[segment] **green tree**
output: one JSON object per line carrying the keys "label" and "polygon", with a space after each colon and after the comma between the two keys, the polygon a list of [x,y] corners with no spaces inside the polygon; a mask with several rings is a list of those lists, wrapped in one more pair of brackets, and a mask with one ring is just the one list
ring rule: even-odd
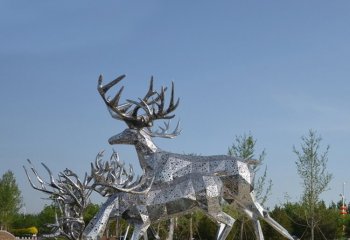
{"label": "green tree", "polygon": [[[292,223],[290,218],[288,218],[285,207],[281,206],[275,206],[275,208],[270,212],[271,217],[284,227],[287,231],[291,233],[293,229],[292,227]],[[264,222],[262,222],[262,226],[264,233],[265,238],[271,240],[286,240],[284,239],[286,238],[279,234],[276,234],[276,230],[274,229],[269,225]]]}
{"label": "green tree", "polygon": [[[311,239],[311,233],[308,228],[307,221],[304,216],[305,210],[303,203],[299,202],[295,203],[291,203],[287,202],[281,206],[277,206],[272,210],[270,214],[276,221],[282,225],[293,235],[300,239]],[[342,235],[342,230],[343,220],[339,213],[337,206],[333,203],[328,208],[323,201],[319,201],[315,208],[317,211],[320,221],[319,221],[314,233],[314,238],[322,240],[331,239],[341,239]],[[278,240],[284,240],[285,238],[277,234],[273,228],[267,224],[262,224],[263,229],[264,233],[265,239]]]}
{"label": "green tree", "polygon": [[36,227],[39,225],[38,222],[38,218],[37,214],[17,214],[14,219],[12,223],[12,229],[17,229],[26,228],[34,226]]}
{"label": "green tree", "polygon": [[310,239],[315,240],[315,229],[319,228],[320,216],[317,211],[317,207],[320,201],[320,194],[327,190],[329,184],[332,178],[332,175],[326,171],[326,165],[328,161],[328,155],[329,145],[324,152],[320,154],[320,149],[321,137],[317,135],[316,131],[310,130],[309,131],[308,135],[302,137],[301,152],[294,147],[293,146],[293,151],[297,156],[296,167],[297,165],[297,171],[302,180],[303,191],[302,198],[302,202],[304,209],[304,214],[307,225],[310,229],[311,234]]}
{"label": "green tree", "polygon": [[58,208],[56,206],[52,205],[45,205],[43,209],[38,215],[38,225],[39,235],[52,233],[51,232],[51,228],[46,225],[51,224],[55,223],[55,217],[56,213],[59,217],[60,212]]}
{"label": "green tree", "polygon": [[85,224],[86,225],[90,222],[92,218],[96,215],[99,210],[100,206],[97,204],[89,203],[84,210],[83,217]]}
{"label": "green tree", "polygon": [[8,230],[14,218],[22,206],[22,200],[21,193],[16,182],[14,174],[10,170],[3,174],[0,180],[0,230]]}
{"label": "green tree", "polygon": [[[257,140],[253,137],[251,133],[247,135],[245,134],[240,136],[236,136],[233,144],[228,150],[228,155],[245,159],[250,159],[255,157],[255,149]],[[266,201],[271,191],[272,185],[272,181],[267,179],[267,170],[266,166],[264,172],[262,176],[254,180],[254,189],[256,196],[257,200],[263,205]],[[245,232],[244,228],[253,229],[252,224],[247,225],[249,219],[245,216],[240,213],[238,219],[241,223],[239,233],[240,239],[243,239],[246,234],[243,233]],[[254,175],[256,174],[262,164],[266,154],[265,150],[263,150],[258,157],[260,164],[252,166],[251,165],[251,169]]]}

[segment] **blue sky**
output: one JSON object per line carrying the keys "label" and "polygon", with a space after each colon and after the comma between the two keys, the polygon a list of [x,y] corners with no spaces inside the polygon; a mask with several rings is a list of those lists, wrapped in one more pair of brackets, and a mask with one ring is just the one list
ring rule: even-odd
{"label": "blue sky", "polygon": [[[98,74],[103,73],[106,82],[121,74],[126,74],[124,98],[137,98],[146,92],[150,76],[154,75],[157,88],[175,81],[176,93],[181,99],[176,119],[181,119],[183,132],[176,140],[158,140],[158,145],[165,150],[183,153],[196,153],[204,155],[225,154],[236,136],[251,132],[257,140],[258,151],[266,150],[267,156],[265,160],[274,188],[268,206],[283,203],[285,192],[296,202],[302,192],[295,165],[296,157],[292,150],[294,144],[297,148],[301,142],[300,137],[313,129],[323,136],[323,147],[330,145],[328,169],[334,176],[330,189],[321,196],[327,201],[338,201],[343,181],[350,184],[348,151],[350,144],[350,93],[350,28],[349,1],[152,1],[21,1],[3,0],[0,9],[0,110],[0,175],[10,168],[14,172],[23,194],[27,212],[39,212],[46,202],[40,198],[45,196],[30,188],[22,168],[29,157],[45,175],[39,164],[44,161],[56,174],[67,167],[82,175],[89,167],[98,151],[105,149],[108,155],[112,150],[107,141],[109,137],[123,130],[126,125],[110,117],[96,90]],[[138,165],[137,157],[131,147],[118,146],[116,150],[120,152],[122,160]],[[346,196],[350,196],[350,186],[346,187]]]}

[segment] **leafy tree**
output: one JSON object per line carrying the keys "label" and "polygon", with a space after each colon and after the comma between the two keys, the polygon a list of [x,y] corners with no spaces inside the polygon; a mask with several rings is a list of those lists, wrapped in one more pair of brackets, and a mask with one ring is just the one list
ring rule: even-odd
{"label": "leafy tree", "polygon": [[309,130],[308,136],[302,136],[301,152],[294,147],[293,150],[297,157],[296,165],[297,167],[297,171],[303,182],[302,181],[303,189],[302,202],[304,209],[304,214],[307,226],[310,228],[311,234],[310,239],[315,240],[315,229],[320,227],[318,223],[321,221],[320,215],[317,211],[317,207],[320,201],[320,194],[327,190],[327,188],[333,176],[327,172],[326,166],[328,159],[328,153],[329,147],[328,145],[323,153],[319,153],[320,149],[321,137],[317,135],[316,131]]}
{"label": "leafy tree", "polygon": [[14,219],[12,223],[12,229],[29,228],[27,227],[37,226],[39,225],[38,221],[38,217],[37,214],[17,214]]}
{"label": "leafy tree", "polygon": [[83,216],[85,224],[87,225],[90,221],[97,213],[99,210],[100,206],[97,204],[89,203],[84,210]]}
{"label": "leafy tree", "polygon": [[58,216],[60,212],[59,210],[56,206],[52,205],[45,205],[43,209],[38,215],[38,225],[39,235],[52,233],[51,232],[51,228],[50,228],[46,225],[49,224],[55,223],[55,217],[56,213]]}
{"label": "leafy tree", "polygon": [[[277,206],[271,211],[270,215],[278,222],[282,225],[293,235],[300,239],[311,239],[311,233],[307,225],[307,221],[304,216],[305,212],[305,208],[301,202],[293,203],[288,202],[281,206]],[[342,236],[342,218],[339,214],[338,208],[332,203],[328,208],[323,201],[320,201],[315,207],[320,217],[320,221],[319,221],[314,233],[315,240],[316,239],[324,240],[329,239],[340,239]],[[285,238],[276,233],[274,229],[267,224],[263,223],[263,227],[264,235],[266,239],[277,240],[284,240]]]}
{"label": "leafy tree", "polygon": [[[233,144],[228,150],[228,154],[231,156],[247,159],[254,158],[255,154],[255,148],[257,140],[249,133],[248,135],[245,134],[240,136],[236,136]],[[271,191],[272,185],[272,181],[267,179],[267,169],[266,166],[264,172],[262,176],[254,180],[254,188],[257,200],[263,205],[266,201]],[[248,226],[248,229],[253,229],[252,224],[246,225],[249,219],[245,216],[239,213],[238,221],[242,222],[241,223],[239,233],[240,231],[240,239],[244,239],[244,228]],[[254,175],[256,174],[262,164],[266,154],[265,150],[264,150],[259,154],[258,159],[260,162],[260,164],[250,167]]]}
{"label": "leafy tree", "polygon": [[[275,207],[272,212],[271,210],[270,216],[285,228],[288,232],[292,232],[293,228],[292,229],[293,224],[291,220],[287,215],[285,207],[281,206],[275,206]],[[274,240],[285,240],[285,236],[284,238],[281,234],[276,234],[276,230],[272,228],[272,227],[264,222],[262,222],[262,226],[265,238],[267,239]]]}
{"label": "leafy tree", "polygon": [[22,202],[21,193],[16,182],[13,172],[9,170],[5,173],[4,173],[0,179],[0,230],[8,230],[15,216],[19,210],[22,206]]}

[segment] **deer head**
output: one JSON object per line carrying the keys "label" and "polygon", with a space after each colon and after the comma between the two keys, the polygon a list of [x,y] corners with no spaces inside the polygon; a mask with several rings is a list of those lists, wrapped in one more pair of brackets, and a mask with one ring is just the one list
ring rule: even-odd
{"label": "deer head", "polygon": [[151,77],[149,88],[146,94],[143,98],[138,98],[138,101],[126,99],[126,103],[121,104],[119,103],[124,87],[121,87],[117,94],[112,98],[106,96],[107,91],[121,81],[126,75],[122,75],[104,86],[102,83],[103,78],[101,74],[98,81],[98,90],[110,113],[113,118],[123,121],[127,124],[128,128],[121,133],[114,136],[109,139],[109,144],[130,144],[135,145],[142,143],[147,143],[151,145],[152,141],[151,138],[155,137],[172,138],[180,134],[179,123],[173,132],[168,133],[169,127],[169,123],[165,123],[165,127],[160,127],[161,131],[152,131],[151,128],[156,120],[164,119],[168,120],[173,118],[172,112],[176,109],[179,103],[179,98],[175,103],[174,96],[174,83],[172,83],[171,94],[168,108],[165,108],[165,95],[167,88],[162,86],[160,92],[154,91],[153,88],[153,77]]}

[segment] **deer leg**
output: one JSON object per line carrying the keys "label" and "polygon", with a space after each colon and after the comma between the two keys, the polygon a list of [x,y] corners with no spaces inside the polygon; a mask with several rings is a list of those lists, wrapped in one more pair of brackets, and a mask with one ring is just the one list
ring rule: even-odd
{"label": "deer leg", "polygon": [[[260,224],[257,220],[258,216],[259,217],[263,218],[266,222],[278,232],[282,235],[288,239],[293,240],[292,236],[288,233],[288,231],[273,219],[269,216],[268,212],[256,201],[254,196],[251,193],[251,199],[245,204],[238,203],[239,207],[240,205],[240,210],[242,211],[254,221],[256,234],[260,234],[262,237],[262,234]],[[260,239],[264,239],[262,238],[257,238]]]}
{"label": "deer leg", "polygon": [[254,230],[256,237],[257,240],[264,240],[263,231],[262,233],[261,225],[258,219],[254,218],[256,219],[252,219]]}
{"label": "deer leg", "polygon": [[134,226],[134,230],[132,235],[131,240],[139,240],[142,235],[145,239],[149,239],[147,237],[147,232],[146,234],[148,227],[151,225],[148,223],[144,223],[142,224],[135,224]]}
{"label": "deer leg", "polygon": [[214,212],[208,211],[206,214],[212,219],[216,221],[217,222],[219,227],[217,232],[216,239],[219,240],[225,240],[230,232],[235,221],[235,219],[230,216],[222,211],[218,212]]}
{"label": "deer leg", "polygon": [[218,223],[219,227],[217,233],[216,240],[225,240],[230,232],[235,221],[232,217],[222,211],[221,203],[221,198],[222,184],[221,180],[215,177],[211,176],[212,177],[202,177],[205,185],[206,195],[206,200],[201,207],[204,212],[206,212],[209,217],[213,219]]}
{"label": "deer leg", "polygon": [[113,210],[117,207],[118,203],[118,194],[115,194],[108,198],[108,199],[101,207],[99,211],[86,227],[83,233],[83,239],[86,240],[94,239],[98,239],[102,238],[102,236],[105,230],[108,223],[109,218]]}
{"label": "deer leg", "polygon": [[259,214],[264,220],[265,221],[278,232],[282,235],[288,239],[293,240],[293,238],[288,232],[288,231],[272,218],[270,216],[266,210],[256,201],[253,201],[253,206],[255,206],[255,214]]}
{"label": "deer leg", "polygon": [[148,229],[150,225],[150,221],[149,216],[147,211],[147,207],[143,205],[139,206],[137,206],[138,214],[139,212],[140,221],[134,225],[134,229],[131,240],[139,240],[141,236],[143,236],[145,240],[147,240],[148,239],[147,230]]}
{"label": "deer leg", "polygon": [[283,227],[272,218],[270,216],[267,211],[264,211],[263,214],[263,219],[272,227],[278,232],[282,235],[288,239],[293,240],[293,238],[284,227]]}
{"label": "deer leg", "polygon": [[147,229],[143,234],[143,238],[144,240],[148,240],[148,238]]}
{"label": "deer leg", "polygon": [[160,238],[157,232],[156,230],[155,232],[155,230],[152,226],[149,228],[153,236],[156,240],[160,240]]}
{"label": "deer leg", "polygon": [[232,217],[227,214],[223,212],[218,212],[220,213],[216,214],[215,218],[219,223],[219,228],[217,232],[217,240],[225,240],[230,232],[235,221]]}

